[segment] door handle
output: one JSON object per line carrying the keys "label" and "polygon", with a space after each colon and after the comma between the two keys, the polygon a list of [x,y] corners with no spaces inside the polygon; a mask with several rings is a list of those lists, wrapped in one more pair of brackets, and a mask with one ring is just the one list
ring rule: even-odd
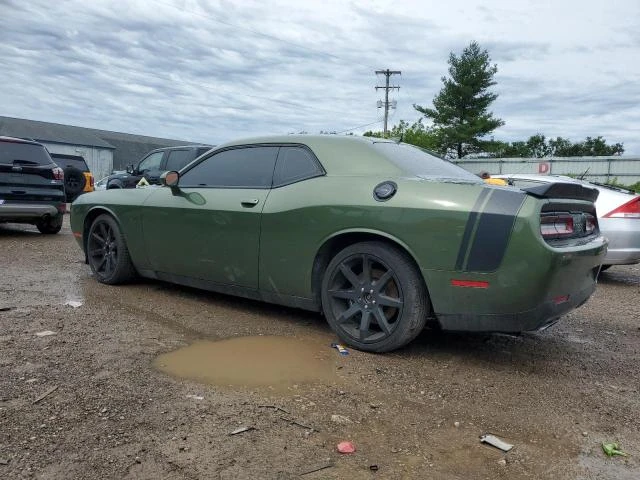
{"label": "door handle", "polygon": [[249,199],[251,200],[247,200],[241,201],[241,205],[244,207],[249,208],[251,208],[255,206],[259,203],[259,199]]}

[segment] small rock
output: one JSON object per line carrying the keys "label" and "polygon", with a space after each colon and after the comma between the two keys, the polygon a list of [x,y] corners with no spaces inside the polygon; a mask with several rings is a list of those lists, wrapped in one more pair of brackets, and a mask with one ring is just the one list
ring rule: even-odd
{"label": "small rock", "polygon": [[3,465],[8,465],[9,463],[9,459],[4,458],[0,458],[0,464]]}
{"label": "small rock", "polygon": [[458,421],[454,422],[454,427],[456,427],[456,428],[460,427],[460,423],[461,422]]}
{"label": "small rock", "polygon": [[105,407],[101,409],[100,412],[101,413],[105,413],[109,410]]}
{"label": "small rock", "polygon": [[588,432],[584,431],[583,430],[582,435],[583,437],[587,437],[588,436]]}
{"label": "small rock", "polygon": [[498,459],[498,464],[501,466],[506,466],[507,462],[506,459],[502,458],[499,461]]}
{"label": "small rock", "polygon": [[331,421],[335,423],[342,424],[348,424],[353,423],[352,420],[345,416],[336,414],[332,414],[334,415],[331,415]]}
{"label": "small rock", "polygon": [[141,461],[142,461],[140,457],[135,457],[135,462],[137,463],[141,463]]}

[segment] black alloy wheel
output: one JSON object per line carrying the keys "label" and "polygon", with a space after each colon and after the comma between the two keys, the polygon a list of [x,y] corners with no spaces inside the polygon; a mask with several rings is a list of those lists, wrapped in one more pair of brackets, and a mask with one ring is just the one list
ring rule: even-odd
{"label": "black alloy wheel", "polygon": [[393,350],[411,341],[424,327],[428,311],[428,304],[426,290],[424,283],[414,264],[406,254],[395,247],[381,242],[365,242],[348,247],[337,255],[330,263],[326,272],[322,290],[323,309],[328,321],[336,333],[344,342],[363,350],[378,352]]}
{"label": "black alloy wheel", "polygon": [[126,282],[135,276],[135,271],[131,261],[127,247],[119,226],[112,216],[104,214],[97,217],[93,222],[89,230],[86,245],[88,262],[93,272],[100,283],[115,284]]}

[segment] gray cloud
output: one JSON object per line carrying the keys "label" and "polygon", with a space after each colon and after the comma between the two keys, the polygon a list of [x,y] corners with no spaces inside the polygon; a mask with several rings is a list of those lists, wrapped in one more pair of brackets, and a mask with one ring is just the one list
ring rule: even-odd
{"label": "gray cloud", "polygon": [[[0,114],[144,134],[215,143],[239,136],[296,131],[341,131],[381,119],[375,103],[382,95],[374,90],[376,68],[402,69],[402,76],[393,78],[402,88],[392,96],[399,102],[391,121],[419,119],[411,104],[429,105],[441,86],[440,77],[446,74],[449,51],[459,52],[473,39],[477,39],[499,66],[497,91],[501,94],[493,110],[508,123],[494,134],[497,138],[514,139],[538,132],[568,136],[605,135],[611,141],[624,141],[630,153],[640,154],[638,135],[639,67],[609,60],[615,50],[626,51],[639,39],[631,24],[621,27],[610,50],[599,37],[589,43],[571,36],[569,18],[566,33],[513,35],[496,27],[524,22],[533,13],[510,9],[510,3],[493,0],[468,10],[464,1],[451,7],[405,3],[351,3],[329,0],[321,5],[282,1],[277,3],[156,0],[122,2],[6,2],[0,21],[0,66],[3,72],[3,86],[0,92]],[[451,16],[452,10],[468,16],[476,21],[463,21]]]}

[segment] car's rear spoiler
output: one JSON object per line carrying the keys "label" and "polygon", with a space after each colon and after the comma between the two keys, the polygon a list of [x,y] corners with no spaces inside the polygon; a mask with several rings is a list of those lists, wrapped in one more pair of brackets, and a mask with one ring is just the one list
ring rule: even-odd
{"label": "car's rear spoiler", "polygon": [[595,202],[600,192],[596,189],[587,187],[576,183],[567,183],[557,182],[555,183],[548,183],[532,187],[522,188],[522,190],[536,197],[541,198],[569,199]]}

